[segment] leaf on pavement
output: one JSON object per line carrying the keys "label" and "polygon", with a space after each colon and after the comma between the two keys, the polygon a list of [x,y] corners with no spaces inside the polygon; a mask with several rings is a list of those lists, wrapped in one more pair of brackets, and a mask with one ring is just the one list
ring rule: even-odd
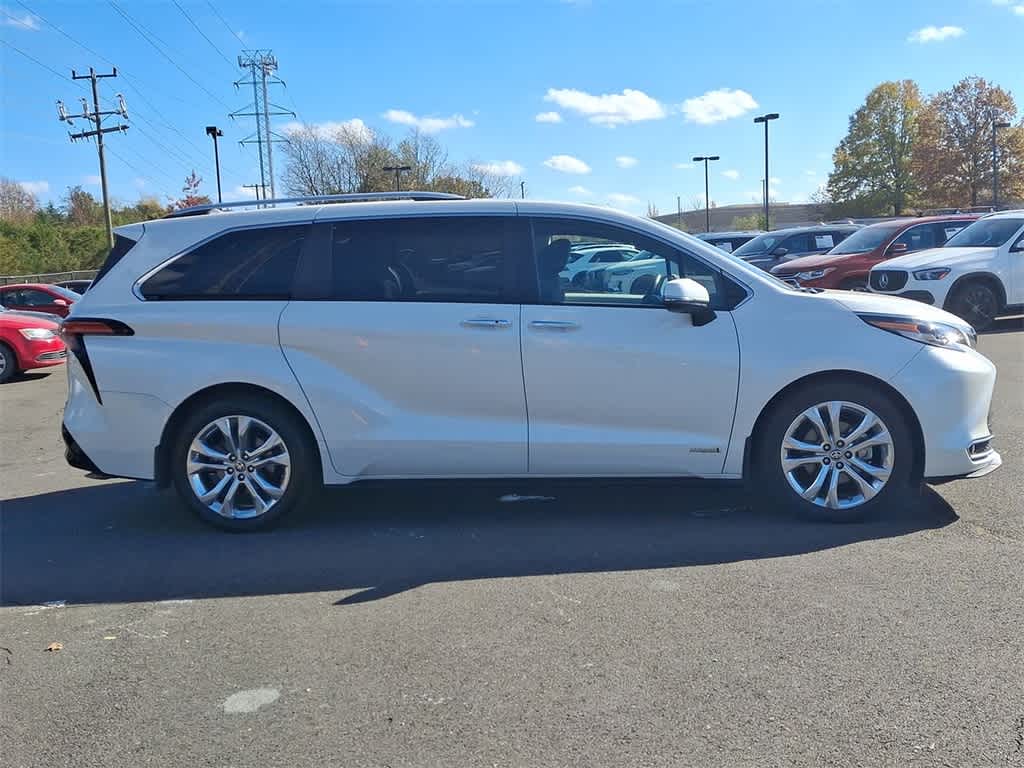
{"label": "leaf on pavement", "polygon": [[50,652],[55,652],[59,651],[63,649],[63,643],[59,642],[51,642],[45,649],[45,651]]}

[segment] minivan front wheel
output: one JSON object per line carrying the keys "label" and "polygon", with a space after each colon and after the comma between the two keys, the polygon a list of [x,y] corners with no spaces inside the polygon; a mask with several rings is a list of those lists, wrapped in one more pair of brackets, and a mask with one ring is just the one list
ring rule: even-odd
{"label": "minivan front wheel", "polygon": [[781,401],[770,416],[761,435],[758,463],[761,477],[770,498],[782,502],[807,518],[840,522],[860,520],[901,502],[910,486],[914,445],[905,416],[888,396],[860,382],[825,381],[796,390]]}
{"label": "minivan front wheel", "polygon": [[313,488],[315,452],[297,419],[288,410],[262,398],[245,396],[210,402],[189,415],[180,429],[174,449],[173,481],[177,494],[203,520],[225,530],[252,531],[269,527],[305,499]]}

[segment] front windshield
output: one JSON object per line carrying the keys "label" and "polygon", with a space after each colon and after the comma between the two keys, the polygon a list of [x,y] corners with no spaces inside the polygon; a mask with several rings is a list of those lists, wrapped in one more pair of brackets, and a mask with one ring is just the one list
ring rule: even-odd
{"label": "front windshield", "polygon": [[831,256],[871,251],[879,247],[899,231],[906,224],[900,223],[899,224],[870,226],[856,231],[827,253]]}
{"label": "front windshield", "polygon": [[1024,219],[1016,219],[1001,218],[999,219],[985,219],[979,220],[967,226],[947,241],[944,247],[999,247],[1008,241],[1024,223]]}
{"label": "front windshield", "polygon": [[767,233],[758,236],[749,241],[734,251],[733,255],[741,257],[747,255],[760,254],[768,252],[777,246],[784,238],[775,233]]}

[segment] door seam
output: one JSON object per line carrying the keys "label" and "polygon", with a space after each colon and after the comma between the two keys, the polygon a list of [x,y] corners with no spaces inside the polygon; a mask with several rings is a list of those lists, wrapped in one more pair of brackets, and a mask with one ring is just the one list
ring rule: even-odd
{"label": "door seam", "polygon": [[528,399],[525,377],[525,358],[523,348],[523,341],[525,333],[524,328],[524,305],[518,304],[518,337],[519,343],[521,376],[523,387],[524,411],[526,419],[526,471],[528,474],[531,470],[530,450],[531,446],[530,431],[530,423]]}

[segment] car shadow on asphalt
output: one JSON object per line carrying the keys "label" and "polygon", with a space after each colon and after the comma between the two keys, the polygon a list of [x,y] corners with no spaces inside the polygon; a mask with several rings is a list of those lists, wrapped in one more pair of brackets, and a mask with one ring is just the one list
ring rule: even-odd
{"label": "car shadow on asphalt", "polygon": [[404,483],[329,490],[270,533],[231,535],[209,528],[182,509],[171,495],[143,482],[116,482],[0,502],[0,602],[9,606],[61,600],[73,603],[106,603],[353,590],[336,603],[343,606],[380,599],[430,583],[549,574],[622,571],[715,564],[796,555],[943,527],[959,519],[950,506],[929,488],[917,503],[867,523],[841,525],[801,522],[771,510],[752,511],[742,489],[697,486],[676,482],[576,482]]}

